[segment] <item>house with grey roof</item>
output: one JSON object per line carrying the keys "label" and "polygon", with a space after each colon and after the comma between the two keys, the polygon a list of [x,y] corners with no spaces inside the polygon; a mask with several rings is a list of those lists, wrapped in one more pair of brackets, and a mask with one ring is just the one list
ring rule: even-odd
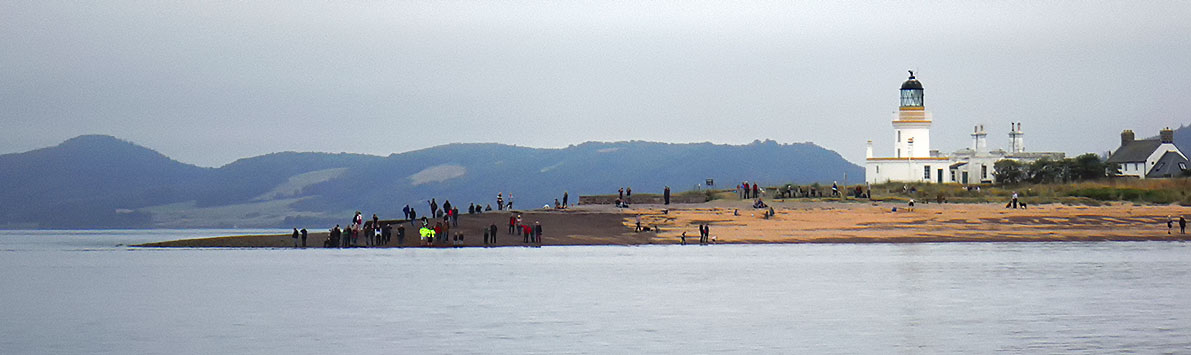
{"label": "house with grey roof", "polygon": [[1164,178],[1181,176],[1184,170],[1188,169],[1188,158],[1174,144],[1173,130],[1166,128],[1161,130],[1158,138],[1136,140],[1132,130],[1124,130],[1121,135],[1121,146],[1110,155],[1107,163],[1119,165],[1122,176],[1129,176],[1141,178]]}

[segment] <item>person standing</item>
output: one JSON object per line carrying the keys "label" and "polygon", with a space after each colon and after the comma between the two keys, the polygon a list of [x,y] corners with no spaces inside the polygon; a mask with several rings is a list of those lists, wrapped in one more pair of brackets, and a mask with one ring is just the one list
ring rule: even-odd
{"label": "person standing", "polygon": [[539,221],[535,221],[535,224],[533,228],[534,242],[538,243],[536,244],[541,244],[542,228]]}
{"label": "person standing", "polygon": [[411,227],[412,227],[416,226],[415,221],[417,218],[416,210],[412,208],[410,208],[409,213],[409,220]]}
{"label": "person standing", "polygon": [[298,246],[298,241],[300,234],[297,228],[293,228],[292,238],[294,246],[296,249]]}
{"label": "person standing", "polygon": [[569,193],[566,191],[564,191],[562,202],[563,208],[567,208],[568,207],[568,203]]}
{"label": "person standing", "polygon": [[307,229],[304,228],[300,230],[301,240],[301,245],[302,249],[307,247],[307,243],[308,233]]}
{"label": "person standing", "polygon": [[625,193],[625,201],[628,203],[632,203],[631,197],[631,193],[632,191],[631,186],[629,187],[627,187]]}
{"label": "person standing", "polygon": [[433,197],[432,199],[429,203],[429,205],[431,212],[430,217],[433,218],[438,218],[438,205],[435,199]]}
{"label": "person standing", "polygon": [[504,208],[503,192],[499,192],[496,200],[498,205],[498,209],[496,210],[503,210]]}
{"label": "person standing", "polygon": [[620,188],[618,191],[618,199],[623,200],[624,198],[624,188]]}
{"label": "person standing", "polygon": [[517,220],[517,216],[510,215],[508,225],[508,234],[512,235],[514,233],[514,229],[516,225]]}
{"label": "person standing", "polygon": [[1172,234],[1174,220],[1172,217],[1168,215],[1167,219],[1168,235]]}
{"label": "person standing", "polygon": [[1186,230],[1187,222],[1184,216],[1180,216],[1179,221],[1180,230],[1180,234],[1186,234],[1185,232]]}
{"label": "person standing", "polygon": [[752,188],[752,193],[751,198],[759,198],[759,191],[760,191],[758,183],[753,183]]}
{"label": "person standing", "polygon": [[413,220],[411,219],[413,219],[410,214],[410,210],[411,210],[410,206],[408,204],[404,206],[403,211],[403,215],[405,219]]}
{"label": "person standing", "polygon": [[669,186],[665,186],[663,194],[664,200],[664,204],[669,206],[670,202],[671,193],[671,189]]}
{"label": "person standing", "polygon": [[491,243],[495,245],[497,243],[497,239],[498,227],[494,224],[496,223],[492,223],[488,228],[491,239]]}
{"label": "person standing", "polygon": [[405,228],[403,225],[399,225],[397,229],[397,237],[398,245],[400,245],[404,244],[405,234]]}

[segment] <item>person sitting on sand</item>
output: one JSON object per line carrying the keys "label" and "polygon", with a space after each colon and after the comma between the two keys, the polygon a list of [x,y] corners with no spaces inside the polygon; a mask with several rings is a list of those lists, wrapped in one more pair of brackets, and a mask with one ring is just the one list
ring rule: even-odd
{"label": "person sitting on sand", "polygon": [[907,211],[913,211],[913,209],[915,205],[915,201],[914,199],[910,199],[909,198]]}
{"label": "person sitting on sand", "polygon": [[753,207],[754,208],[766,208],[769,206],[760,199],[758,199],[754,202]]}

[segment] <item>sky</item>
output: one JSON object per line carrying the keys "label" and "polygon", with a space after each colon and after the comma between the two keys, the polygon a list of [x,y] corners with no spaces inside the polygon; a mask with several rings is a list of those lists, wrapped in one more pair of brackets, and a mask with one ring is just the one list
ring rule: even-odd
{"label": "sky", "polygon": [[108,134],[152,148],[182,162],[214,167],[242,158],[281,151],[349,152],[386,155],[456,142],[492,142],[553,149],[583,142],[636,140],[744,144],[762,138],[784,143],[813,142],[863,165],[865,142],[873,139],[877,156],[891,156],[894,136],[890,122],[908,69],[915,69],[925,89],[926,108],[933,113],[932,147],[947,153],[970,145],[972,126],[985,124],[990,148],[1007,147],[1009,122],[1022,122],[1027,150],[1076,154],[1116,149],[1122,129],[1132,129],[1141,137],[1155,136],[1160,128],[1191,124],[1191,1],[875,1],[860,4],[832,1],[247,1],[6,1],[0,8],[0,155],[45,147],[82,134]]}

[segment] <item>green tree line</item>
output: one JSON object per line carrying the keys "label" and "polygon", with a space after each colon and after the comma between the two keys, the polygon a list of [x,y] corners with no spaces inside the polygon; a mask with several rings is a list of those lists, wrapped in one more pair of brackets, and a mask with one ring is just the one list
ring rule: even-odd
{"label": "green tree line", "polygon": [[1024,163],[1014,160],[1007,159],[998,161],[994,164],[994,175],[999,183],[1009,185],[1024,183],[1065,183],[1098,179],[1120,175],[1119,166],[1102,161],[1099,156],[1093,153],[1088,153],[1076,157],[1053,160],[1045,158],[1029,163]]}

